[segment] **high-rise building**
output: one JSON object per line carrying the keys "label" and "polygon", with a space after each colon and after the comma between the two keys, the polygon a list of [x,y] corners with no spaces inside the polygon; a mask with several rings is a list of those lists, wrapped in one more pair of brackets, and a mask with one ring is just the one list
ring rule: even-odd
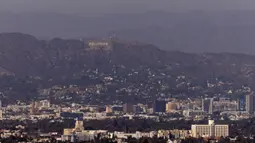
{"label": "high-rise building", "polygon": [[238,100],[238,110],[241,111],[245,111],[246,110],[246,106],[245,99],[246,101],[246,96],[241,96]]}
{"label": "high-rise building", "polygon": [[192,125],[191,128],[192,136],[195,137],[202,137],[200,136],[209,137],[222,137],[220,136],[224,137],[229,136],[229,125],[215,125],[214,121],[213,120],[209,120],[207,125]]}
{"label": "high-rise building", "polygon": [[0,110],[0,120],[3,120],[3,112],[4,111]]}
{"label": "high-rise building", "polygon": [[112,113],[112,109],[111,106],[106,106],[106,113]]}
{"label": "high-rise building", "polygon": [[36,111],[35,106],[35,102],[33,101],[30,106],[30,114],[35,114]]}
{"label": "high-rise building", "polygon": [[254,112],[254,95],[253,94],[250,94],[246,95],[246,112],[250,114],[253,114]]}
{"label": "high-rise building", "polygon": [[154,103],[153,108],[153,112],[156,113],[161,113],[166,112],[166,102],[162,100],[156,100]]}
{"label": "high-rise building", "polygon": [[172,102],[168,102],[166,105],[166,112],[170,112],[178,110],[177,109],[177,104]]}
{"label": "high-rise building", "polygon": [[84,120],[76,119],[75,126],[74,130],[75,129],[76,130],[83,131],[84,130],[83,121]]}
{"label": "high-rise building", "polygon": [[213,98],[204,98],[206,99],[202,99],[202,111],[203,111],[209,114],[213,114]]}
{"label": "high-rise building", "polygon": [[123,106],[123,112],[126,113],[133,113],[133,104],[129,103],[125,103]]}
{"label": "high-rise building", "polygon": [[209,101],[210,101],[209,108],[209,114],[213,115],[211,114],[213,114],[213,98],[210,98]]}
{"label": "high-rise building", "polygon": [[209,100],[205,99],[202,99],[202,111],[206,112],[207,114],[209,111],[209,104],[210,104]]}

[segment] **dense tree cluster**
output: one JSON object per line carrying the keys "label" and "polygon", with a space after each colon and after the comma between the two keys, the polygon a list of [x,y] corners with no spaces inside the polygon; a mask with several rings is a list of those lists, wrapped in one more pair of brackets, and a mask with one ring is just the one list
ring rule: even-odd
{"label": "dense tree cluster", "polygon": [[[118,119],[92,120],[84,121],[84,125],[85,129],[90,130],[94,130],[101,129],[111,131],[119,131],[130,132],[141,131],[143,132],[159,130],[183,129],[188,130],[191,128],[191,124],[207,124],[208,120],[196,121],[187,121],[183,120],[169,121],[163,121],[163,120],[159,122],[151,119],[135,119],[131,120],[124,118],[120,118]],[[64,128],[74,128],[75,121],[70,119],[66,119],[62,120],[63,119],[55,120],[48,119],[46,120],[40,120],[37,122],[33,122],[29,120],[21,121],[10,120],[6,120],[0,121],[0,128],[5,129],[15,130],[16,126],[19,125],[25,126],[25,129],[22,131],[32,134],[40,133],[55,132],[62,134]],[[222,120],[215,121],[219,124],[229,124],[230,128],[230,137],[235,137],[240,135],[251,136],[255,135],[255,119],[254,118],[250,119],[242,120],[238,121]]]}

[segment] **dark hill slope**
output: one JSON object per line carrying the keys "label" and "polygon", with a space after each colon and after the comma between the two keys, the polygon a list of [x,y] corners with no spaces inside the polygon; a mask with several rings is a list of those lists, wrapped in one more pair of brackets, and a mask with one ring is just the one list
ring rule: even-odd
{"label": "dark hill slope", "polygon": [[[87,50],[88,48],[86,41],[74,40],[65,40],[57,38],[47,41],[39,40],[32,36],[18,33],[5,33],[0,35],[0,67],[17,75],[30,75],[35,76],[50,77],[56,74],[61,75],[69,76],[74,73],[78,73],[90,68],[96,68],[104,70],[109,70],[114,66],[118,66],[122,65],[130,69],[142,66],[145,66],[153,68],[157,68],[169,65],[179,65],[179,68],[195,66],[198,67],[214,68],[214,66],[222,66],[221,69],[216,68],[215,70],[221,71],[222,70],[230,70],[226,68],[235,64],[235,66],[251,66],[254,64],[255,56],[240,54],[233,54],[229,53],[215,54],[208,53],[204,54],[191,54],[180,52],[163,51],[152,45],[135,43],[128,43],[113,41],[113,49],[108,51],[100,50]],[[193,72],[191,71],[182,71],[185,72]]]}
{"label": "dark hill slope", "polygon": [[[23,99],[32,97],[38,94],[38,89],[50,88],[54,85],[67,85],[74,84],[81,87],[94,86],[98,83],[107,89],[104,94],[104,99],[116,94],[116,89],[127,88],[136,88],[140,90],[138,99],[142,101],[143,94],[156,96],[162,93],[158,80],[161,80],[165,85],[169,86],[169,91],[164,91],[166,95],[169,93],[176,94],[202,95],[205,93],[216,93],[225,94],[226,90],[239,88],[243,85],[248,85],[255,88],[255,77],[254,73],[255,69],[255,56],[242,54],[221,53],[219,54],[214,53],[192,54],[174,51],[164,51],[150,44],[132,43],[128,43],[117,41],[112,41],[113,45],[111,50],[107,50],[101,49],[93,50],[89,48],[86,41],[76,40],[72,39],[66,40],[57,38],[47,41],[39,40],[32,36],[18,33],[5,33],[0,35],[0,91],[4,91],[4,94],[16,99],[20,97]],[[111,85],[105,84],[103,80],[105,76],[115,77],[116,80]],[[217,85],[213,90],[207,87],[207,83],[212,83]],[[2,76],[5,73],[12,73],[11,76]],[[99,71],[99,74],[95,74],[94,71]],[[180,80],[180,76],[186,78]],[[224,86],[218,86],[218,84],[224,84]],[[192,90],[195,87],[196,91]]]}
{"label": "dark hill slope", "polygon": [[140,44],[126,44],[118,42],[113,42],[113,49],[109,51],[95,50],[85,50],[89,48],[87,47],[86,41],[74,40],[65,40],[56,38],[49,41],[43,41],[39,40],[32,36],[18,33],[9,33],[5,34],[0,34],[0,67],[4,68],[9,71],[14,73],[17,75],[36,75],[40,76],[51,75],[51,73],[57,72],[59,74],[68,74],[81,71],[86,67],[89,68],[110,68],[114,65],[123,65],[128,67],[151,66],[156,66],[166,64],[168,61],[168,54],[152,45]]}

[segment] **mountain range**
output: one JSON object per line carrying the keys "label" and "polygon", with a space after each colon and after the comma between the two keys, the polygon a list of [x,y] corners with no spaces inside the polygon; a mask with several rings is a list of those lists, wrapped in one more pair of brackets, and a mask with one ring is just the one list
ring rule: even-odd
{"label": "mountain range", "polygon": [[175,50],[177,51],[198,53],[205,52],[220,52],[245,53],[254,54],[255,28],[254,11],[230,11],[208,12],[198,11],[178,13],[173,13],[157,11],[153,11],[151,12],[134,14],[109,14],[98,16],[87,16],[50,13],[13,13],[1,12],[0,15],[0,32],[18,32],[31,34],[39,38],[48,40],[55,37],[80,39],[81,38],[89,38],[93,37],[98,38],[113,36],[130,41],[138,41],[152,44],[164,50]]}
{"label": "mountain range", "polygon": [[[108,41],[112,47],[106,50],[104,47],[94,48],[89,45],[91,39],[68,39],[54,38],[50,40],[41,40],[31,35],[19,33],[1,33],[0,38],[0,91],[4,91],[5,95],[14,99],[33,97],[38,94],[38,89],[50,88],[56,85],[68,86],[73,84],[82,87],[95,86],[98,84],[106,86],[108,89],[104,97],[119,98],[115,93],[118,89],[132,87],[136,85],[139,90],[143,90],[149,94],[160,94],[157,87],[153,93],[149,93],[150,86],[154,87],[158,84],[157,80],[162,80],[171,90],[166,93],[173,92],[172,94],[180,94],[187,90],[187,93],[191,95],[196,94],[200,94],[209,90],[205,87],[207,82],[212,82],[218,85],[224,84],[225,86],[213,90],[220,90],[223,94],[227,90],[235,89],[237,92],[241,86],[249,86],[255,88],[255,77],[254,73],[255,69],[255,56],[246,54],[228,53],[186,53],[178,51],[169,51],[163,50],[154,45],[138,42],[129,42],[114,38],[110,39],[92,39],[97,42]],[[109,85],[104,83],[104,78],[109,76],[115,78],[114,83]],[[204,89],[192,94],[190,90],[197,87]],[[186,82],[188,86],[180,90],[179,86]],[[185,76],[185,82],[178,79]],[[126,83],[121,83],[124,78]],[[147,84],[146,89],[142,84]],[[115,96],[108,96],[113,94]]]}
{"label": "mountain range", "polygon": [[[33,36],[27,34],[15,33],[2,33],[0,36],[0,66],[1,71],[7,71],[18,76],[35,76],[46,77],[48,76],[53,77],[54,73],[58,76],[64,75],[68,76],[86,69],[101,69],[110,72],[112,67],[117,66],[124,66],[129,69],[136,68],[143,66],[155,68],[170,65],[179,64],[183,67],[196,67],[201,68],[204,66],[211,68],[210,66],[222,66],[223,69],[216,68],[217,72],[228,70],[227,67],[236,67],[240,66],[244,67],[246,66],[251,67],[254,63],[255,56],[243,54],[225,53],[208,53],[194,54],[175,51],[165,51],[153,45],[136,42],[126,42],[116,39],[111,39],[112,46],[112,50],[104,50],[100,49],[94,50],[87,50],[90,49],[88,44],[89,40],[64,39],[56,38],[49,40],[40,40]],[[206,72],[212,72],[210,69]],[[187,71],[191,73],[195,71]],[[187,72],[186,70],[181,72]]]}

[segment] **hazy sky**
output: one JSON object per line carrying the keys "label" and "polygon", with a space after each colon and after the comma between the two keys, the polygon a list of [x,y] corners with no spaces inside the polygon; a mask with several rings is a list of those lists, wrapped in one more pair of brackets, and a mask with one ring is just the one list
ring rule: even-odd
{"label": "hazy sky", "polygon": [[53,12],[51,11],[62,13],[78,13],[87,14],[118,13],[139,12],[143,12],[153,10],[176,11],[180,11],[180,12],[184,11],[197,10],[211,10],[215,11],[222,10],[255,10],[255,0],[0,0],[0,11],[25,12],[31,11],[42,12]]}

